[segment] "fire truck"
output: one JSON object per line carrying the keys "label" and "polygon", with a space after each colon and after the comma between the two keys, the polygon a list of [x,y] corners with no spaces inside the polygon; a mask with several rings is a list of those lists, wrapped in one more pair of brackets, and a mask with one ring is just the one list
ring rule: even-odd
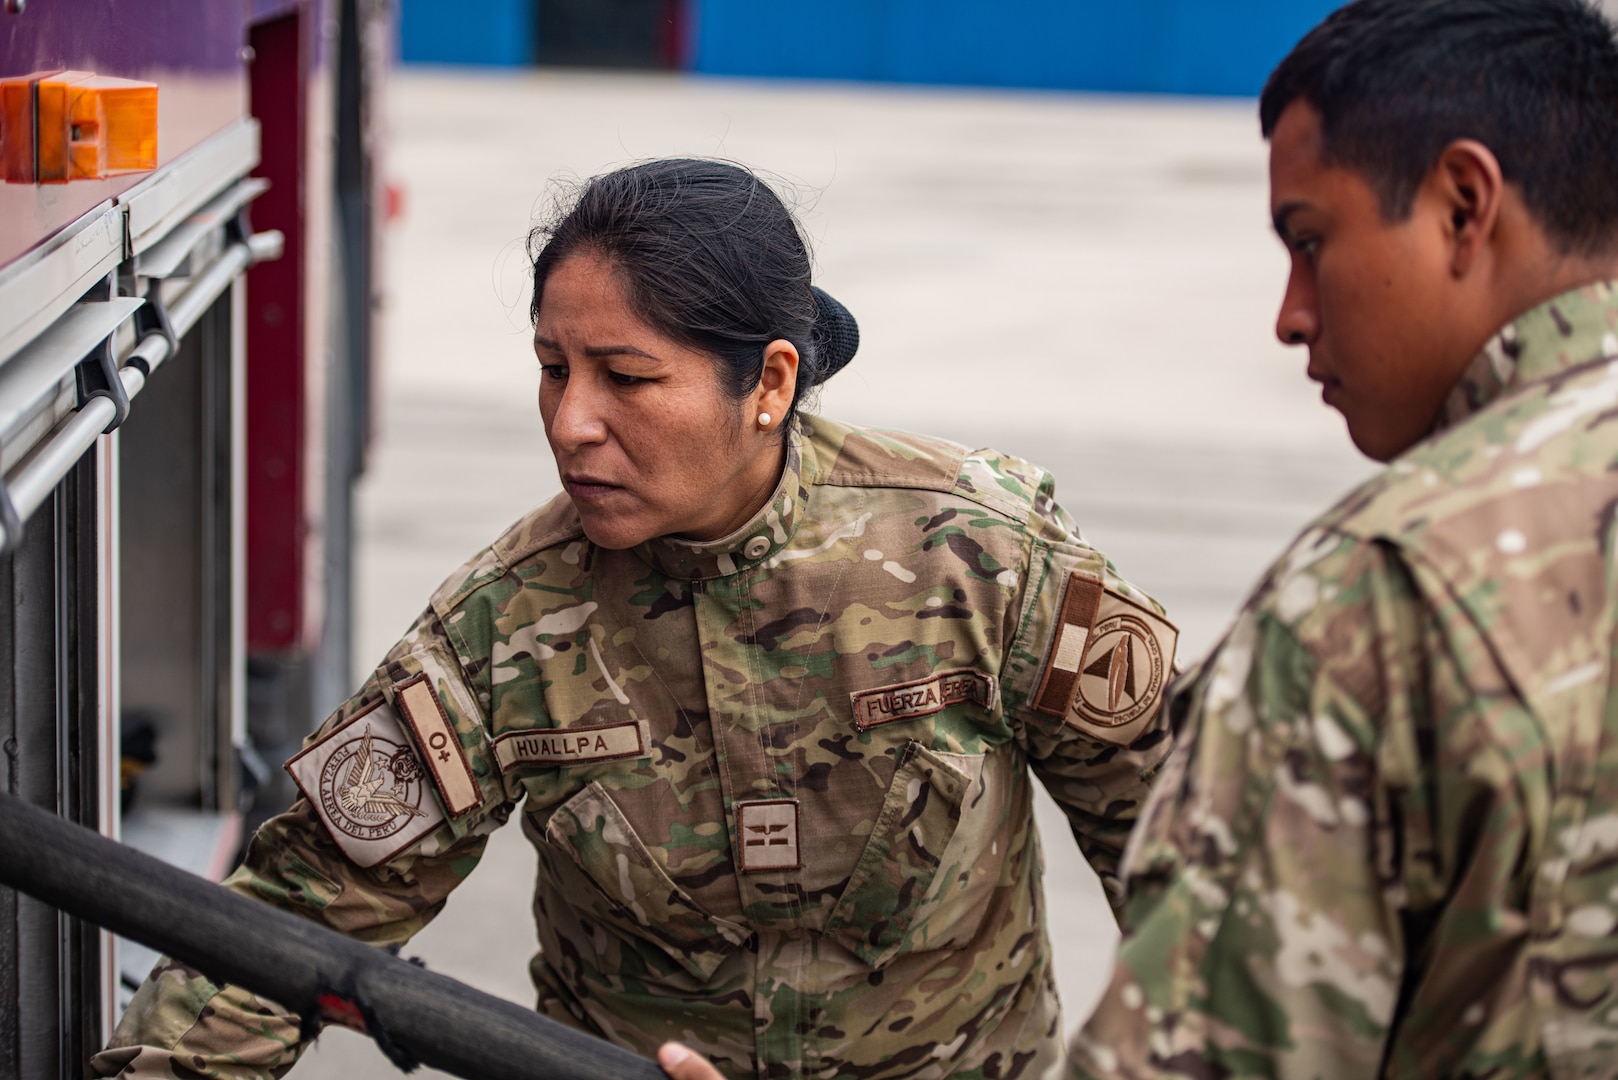
{"label": "fire truck", "polygon": [[[5,0],[0,16],[0,560],[0,746],[7,793],[214,880],[230,868],[259,808],[290,803],[278,763],[347,691],[352,488],[363,467],[369,429],[379,227],[388,201],[381,179],[379,93],[392,50],[393,18],[380,0]],[[17,892],[0,888],[0,1079],[80,1078],[154,955]]]}

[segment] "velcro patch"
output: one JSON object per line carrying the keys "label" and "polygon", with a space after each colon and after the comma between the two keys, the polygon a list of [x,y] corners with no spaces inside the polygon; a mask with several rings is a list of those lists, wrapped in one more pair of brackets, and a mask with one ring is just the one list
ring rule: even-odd
{"label": "velcro patch", "polygon": [[1063,600],[1061,619],[1034,706],[1038,711],[1055,716],[1064,716],[1073,700],[1078,674],[1083,662],[1105,589],[1100,580],[1077,572],[1070,574]]}
{"label": "velcro patch", "polygon": [[775,799],[738,803],[736,807],[741,841],[739,860],[741,872],[753,872],[800,869],[802,865],[799,840],[799,804],[797,799]]}
{"label": "velcro patch", "polygon": [[1072,700],[1063,717],[1066,723],[1093,738],[1113,745],[1128,746],[1152,722],[1172,674],[1178,632],[1174,625],[1148,607],[1107,590],[1103,596],[1075,684]]}
{"label": "velcro patch", "polygon": [[428,774],[391,706],[381,701],[290,759],[285,766],[345,855],[360,868],[369,869],[391,859],[418,843],[446,821],[443,809],[427,791]]}
{"label": "velcro patch", "polygon": [[887,723],[932,715],[953,704],[970,702],[987,709],[994,703],[996,688],[996,678],[969,669],[937,673],[924,679],[850,694],[855,724],[861,730]]}
{"label": "velcro patch", "polygon": [[644,722],[633,720],[610,724],[507,732],[493,741],[496,760],[503,773],[518,767],[548,767],[587,764],[648,756],[650,743],[649,732]]}
{"label": "velcro patch", "polygon": [[445,809],[451,817],[458,817],[482,805],[483,797],[465,752],[426,671],[414,677],[393,687],[395,700],[400,713],[416,737],[416,745],[424,755]]}

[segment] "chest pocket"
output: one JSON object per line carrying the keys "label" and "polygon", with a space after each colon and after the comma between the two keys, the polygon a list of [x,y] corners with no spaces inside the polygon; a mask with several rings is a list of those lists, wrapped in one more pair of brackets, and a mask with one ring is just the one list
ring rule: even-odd
{"label": "chest pocket", "polygon": [[[596,914],[601,922],[622,934],[658,948],[676,966],[701,979],[708,980],[726,957],[750,936],[747,929],[707,913],[663,871],[601,783],[594,781],[555,810],[544,829],[544,853],[557,885],[568,902]],[[576,942],[581,949],[595,945],[603,954],[597,958],[618,965],[605,941]]]}
{"label": "chest pocket", "polygon": [[875,825],[848,884],[826,924],[825,932],[875,969],[884,966],[902,953],[962,944],[974,937],[991,893],[1001,874],[990,850],[1000,814],[980,812],[1003,801],[999,793],[988,793],[983,785],[989,774],[982,755],[942,754],[913,741],[906,744]]}

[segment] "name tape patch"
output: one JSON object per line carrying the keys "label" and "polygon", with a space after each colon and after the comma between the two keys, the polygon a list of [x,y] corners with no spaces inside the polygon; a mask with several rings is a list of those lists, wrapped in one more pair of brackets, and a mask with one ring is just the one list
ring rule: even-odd
{"label": "name tape patch", "polygon": [[650,740],[646,725],[638,720],[610,724],[553,729],[508,732],[496,738],[493,743],[496,760],[503,773],[518,767],[548,767],[585,764],[648,756]]}
{"label": "name tape patch", "polygon": [[416,737],[416,744],[424,756],[447,812],[453,817],[458,817],[482,805],[483,798],[465,751],[434,688],[429,674],[424,672],[394,687],[395,699],[400,712]]}
{"label": "name tape patch", "polygon": [[920,680],[850,694],[855,724],[861,731],[886,723],[932,715],[953,704],[970,702],[988,709],[995,699],[996,679],[973,670],[963,669],[939,673]]}
{"label": "name tape patch", "polygon": [[284,766],[346,856],[360,868],[370,869],[400,854],[428,836],[446,820],[442,807],[427,791],[427,774],[395,712],[385,701],[378,703],[291,758]]}

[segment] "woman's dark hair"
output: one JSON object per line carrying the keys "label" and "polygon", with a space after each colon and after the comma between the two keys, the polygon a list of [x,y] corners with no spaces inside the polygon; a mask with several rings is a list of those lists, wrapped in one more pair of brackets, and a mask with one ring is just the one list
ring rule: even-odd
{"label": "woman's dark hair", "polygon": [[1618,50],[1612,23],[1585,0],[1356,0],[1330,15],[1295,47],[1270,76],[1260,101],[1261,128],[1268,139],[1288,106],[1301,98],[1321,112],[1326,162],[1358,171],[1378,192],[1385,219],[1397,222],[1408,218],[1415,194],[1447,145],[1460,138],[1474,138],[1493,151],[1507,180],[1517,184],[1530,210],[1564,252],[1602,253],[1618,246]]}
{"label": "woman's dark hair", "polygon": [[801,355],[793,412],[806,394],[848,363],[858,346],[857,323],[842,305],[811,284],[810,255],[796,222],[774,191],[750,171],[726,162],[671,158],[630,166],[587,180],[571,205],[530,234],[529,249],[535,275],[531,317],[536,323],[549,274],[568,256],[585,253],[606,257],[623,277],[633,309],[644,322],[676,341],[715,357],[722,388],[733,398],[742,398],[759,385],[766,344],[781,338],[791,342]]}

